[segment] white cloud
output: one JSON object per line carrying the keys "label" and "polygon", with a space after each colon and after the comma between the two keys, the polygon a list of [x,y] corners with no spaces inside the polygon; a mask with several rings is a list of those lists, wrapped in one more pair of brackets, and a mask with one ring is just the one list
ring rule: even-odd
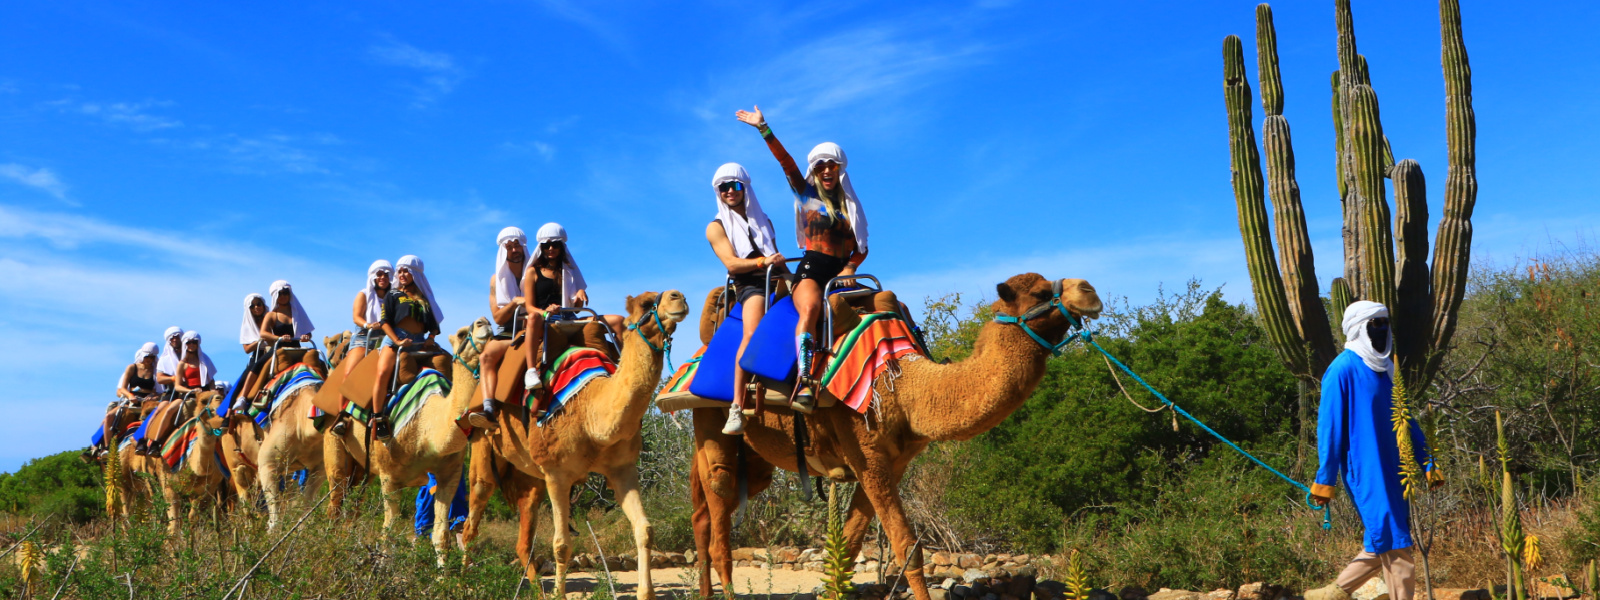
{"label": "white cloud", "polygon": [[500,145],[501,149],[509,153],[520,154],[530,154],[535,155],[547,163],[555,157],[556,152],[556,148],[551,144],[541,141],[534,140],[529,142],[505,142]]}
{"label": "white cloud", "polygon": [[421,71],[424,75],[420,82],[407,83],[407,87],[415,93],[414,106],[424,107],[451,93],[465,77],[465,72],[448,53],[427,51],[391,38],[386,38],[383,42],[370,46],[367,51],[370,57],[380,63]]}
{"label": "white cloud", "polygon": [[171,106],[171,102],[146,101],[137,103],[115,102],[110,103],[62,101],[56,104],[77,113],[100,119],[110,124],[128,127],[143,132],[174,128],[182,126],[181,121],[149,112],[150,108]]}
{"label": "white cloud", "polygon": [[14,163],[0,164],[0,176],[26,186],[41,190],[60,200],[66,201],[70,204],[75,204],[68,200],[66,196],[67,187],[54,172],[47,168],[40,167],[36,169]]}
{"label": "white cloud", "polygon": [[588,30],[618,52],[626,55],[629,49],[627,39],[616,24],[617,20],[601,18],[582,8],[576,3],[565,0],[540,0],[539,4],[552,14]]}

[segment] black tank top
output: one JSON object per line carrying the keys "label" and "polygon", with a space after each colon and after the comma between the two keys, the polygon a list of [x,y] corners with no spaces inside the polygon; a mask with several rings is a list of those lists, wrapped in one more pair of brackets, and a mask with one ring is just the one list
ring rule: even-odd
{"label": "black tank top", "polygon": [[156,390],[156,383],[153,378],[142,378],[135,376],[129,376],[127,379],[127,388],[136,395],[154,394]]}
{"label": "black tank top", "polygon": [[277,336],[291,336],[294,332],[294,326],[290,323],[278,322],[274,324],[272,333]]}
{"label": "black tank top", "polygon": [[563,304],[561,285],[558,280],[543,277],[536,269],[536,279],[534,285],[534,305],[541,309],[552,305],[559,306]]}

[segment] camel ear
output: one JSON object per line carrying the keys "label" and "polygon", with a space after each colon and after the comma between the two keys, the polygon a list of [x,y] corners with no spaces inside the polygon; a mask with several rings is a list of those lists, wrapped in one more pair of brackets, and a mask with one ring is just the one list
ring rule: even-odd
{"label": "camel ear", "polygon": [[1013,302],[1016,300],[1017,296],[1016,292],[1006,283],[1001,283],[996,286],[998,297],[1003,301],[1008,302]]}

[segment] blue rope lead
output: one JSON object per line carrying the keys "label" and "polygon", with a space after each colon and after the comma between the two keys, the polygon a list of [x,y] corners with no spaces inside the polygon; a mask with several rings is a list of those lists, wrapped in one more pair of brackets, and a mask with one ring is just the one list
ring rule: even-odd
{"label": "blue rope lead", "polygon": [[1305,492],[1305,504],[1311,509],[1323,512],[1322,529],[1331,530],[1331,513],[1326,505],[1318,506],[1312,501],[1311,490],[1305,485],[1293,479],[1252,455],[1205,424],[1177,405],[1154,388],[1093,340],[1089,332],[1085,329],[1079,335],[1085,342],[1095,348],[1120,369],[1136,381],[1175,412],[1183,416],[1208,433],[1265,469]]}

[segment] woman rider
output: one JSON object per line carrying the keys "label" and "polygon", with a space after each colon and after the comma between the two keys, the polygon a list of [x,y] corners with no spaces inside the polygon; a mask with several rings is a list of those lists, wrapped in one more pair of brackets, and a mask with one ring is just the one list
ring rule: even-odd
{"label": "woman rider", "polygon": [[184,396],[213,388],[216,369],[210,358],[201,349],[201,334],[192,330],[184,333],[182,337],[182,351],[173,388],[179,396],[173,401],[167,402],[149,417],[153,423],[146,435],[145,451],[158,451],[165,439],[176,425],[172,413],[180,407]]}
{"label": "woman rider", "polygon": [[239,417],[247,405],[246,395],[242,394],[240,390],[247,390],[253,387],[260,368],[264,362],[260,339],[261,325],[268,312],[264,297],[260,294],[252,293],[244,298],[244,311],[241,326],[239,341],[249,358],[239,385],[234,387],[234,395],[230,410],[230,416]]}
{"label": "woman rider", "polygon": [[395,284],[385,297],[379,316],[379,322],[386,337],[379,355],[372,399],[375,415],[372,432],[382,441],[392,437],[392,427],[388,420],[387,409],[390,381],[395,365],[397,347],[404,348],[434,343],[433,338],[440,333],[439,323],[443,316],[427,281],[422,260],[414,255],[407,255],[396,262]]}
{"label": "woman rider", "polygon": [[156,364],[158,348],[155,343],[147,342],[136,352],[133,363],[127,366],[119,381],[116,392],[118,401],[113,402],[104,419],[102,427],[92,440],[92,444],[101,454],[108,449],[110,444],[116,443],[127,414],[140,415],[143,401],[154,399],[157,393],[156,374]]}
{"label": "woman rider", "polygon": [[482,415],[469,415],[468,421],[478,427],[492,428],[495,424],[498,399],[494,398],[497,381],[497,372],[505,353],[512,345],[513,333],[527,313],[523,299],[522,282],[527,254],[526,235],[519,227],[505,227],[497,236],[497,251],[495,271],[491,278],[490,306],[492,319],[496,325],[494,338],[486,343],[480,355],[480,390],[484,400]]}
{"label": "woman rider", "polygon": [[[384,338],[379,324],[382,304],[391,289],[392,265],[386,260],[378,259],[369,266],[365,287],[355,295],[352,307],[352,316],[356,329],[348,344],[345,357],[341,362],[341,371],[346,378],[370,350],[377,350]],[[333,427],[333,434],[342,436],[348,428],[347,414],[341,414]]]}
{"label": "woman rider", "polygon": [[[530,350],[527,354],[527,370],[524,377],[525,389],[531,392],[544,386],[539,373],[546,323],[571,318],[554,312],[561,307],[580,308],[588,305],[589,301],[586,291],[586,283],[567,246],[567,233],[561,225],[552,222],[541,226],[536,235],[539,246],[535,248],[528,267],[522,279],[523,300],[529,317],[527,339]],[[612,334],[620,335],[623,330],[623,317],[616,315],[602,315]]]}
{"label": "woman rider", "polygon": [[808,167],[803,174],[767,125],[757,106],[753,112],[737,111],[736,118],[757,128],[784,170],[795,197],[797,242],[805,251],[797,270],[799,280],[792,297],[799,316],[796,328],[796,340],[801,376],[792,408],[798,412],[810,414],[814,407],[813,393],[806,379],[812,372],[812,355],[817,343],[814,338],[815,325],[822,307],[824,286],[835,277],[853,275],[868,253],[867,218],[846,172],[847,159],[842,149],[831,141],[819,144],[807,155]]}
{"label": "woman rider", "polygon": [[[747,408],[745,373],[737,364],[765,312],[766,269],[769,265],[782,264],[785,257],[775,247],[775,230],[758,202],[746,170],[738,163],[726,163],[715,172],[712,183],[717,199],[717,217],[706,227],[706,236],[716,256],[721,260],[733,282],[738,304],[742,306],[743,336],[736,356],[733,399],[723,433],[729,435],[741,435],[745,431],[743,409]],[[751,408],[759,410],[759,400]]]}

